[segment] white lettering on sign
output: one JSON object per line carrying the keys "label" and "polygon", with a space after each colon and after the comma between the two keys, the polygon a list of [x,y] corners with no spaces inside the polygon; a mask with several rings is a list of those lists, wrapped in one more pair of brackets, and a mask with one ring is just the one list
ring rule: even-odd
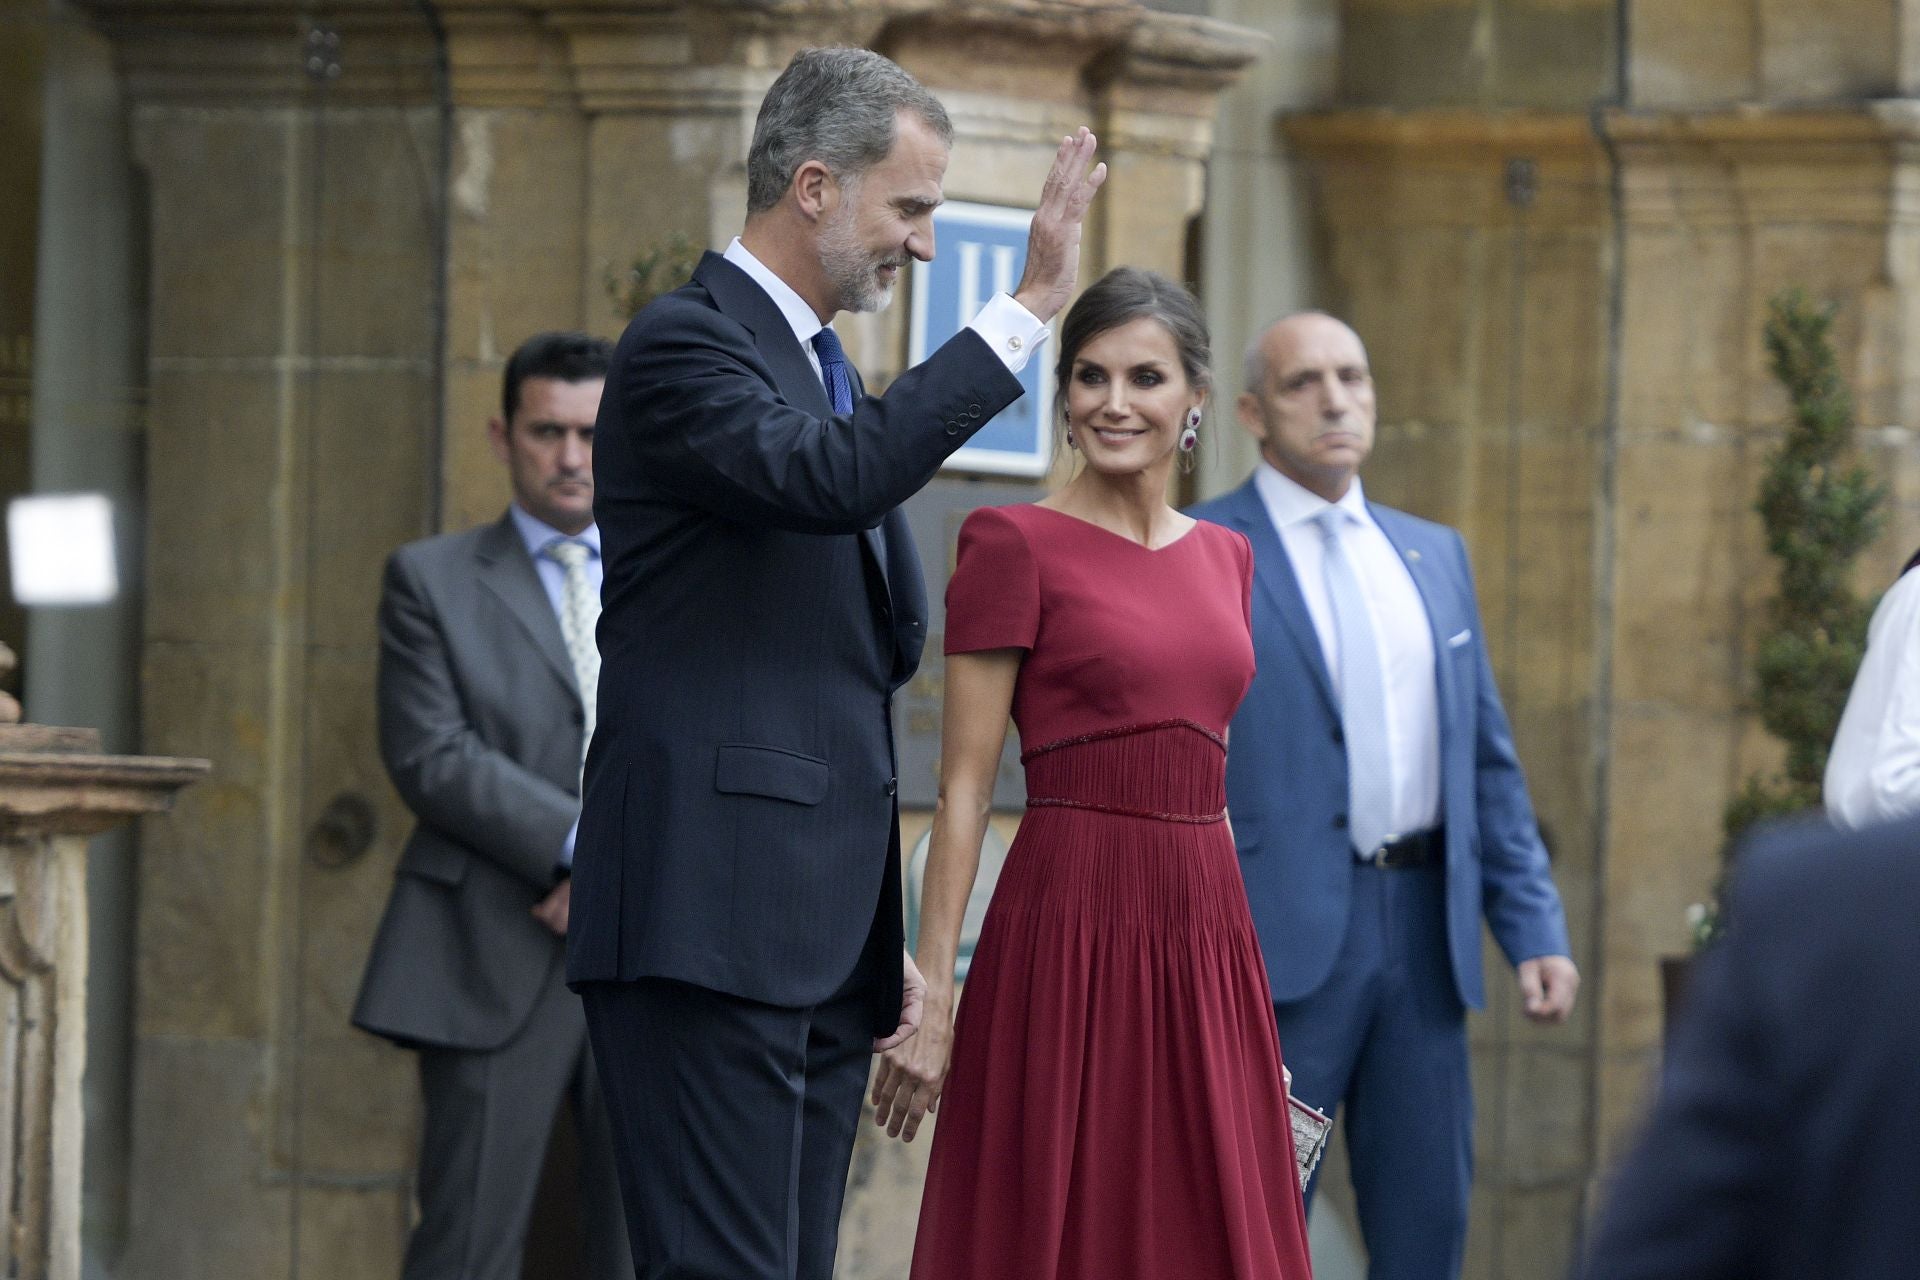
{"label": "white lettering on sign", "polygon": [[[969,324],[993,295],[1013,292],[1015,251],[1013,246],[963,240],[959,242],[959,285],[956,298],[955,326],[956,330]],[[982,290],[982,258],[990,252],[991,288]]]}

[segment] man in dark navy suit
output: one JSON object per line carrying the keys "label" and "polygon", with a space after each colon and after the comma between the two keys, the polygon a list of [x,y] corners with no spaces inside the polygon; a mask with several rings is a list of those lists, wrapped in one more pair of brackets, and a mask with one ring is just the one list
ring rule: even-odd
{"label": "man in dark navy suit", "polygon": [[1227,800],[1254,919],[1268,967],[1283,1053],[1299,1098],[1330,1113],[1342,1111],[1371,1280],[1455,1280],[1464,1254],[1471,1175],[1472,1103],[1465,1009],[1482,1005],[1481,918],[1516,968],[1527,1017],[1549,1023],[1566,1019],[1578,989],[1563,914],[1487,655],[1466,549],[1458,532],[1367,501],[1358,474],[1373,445],[1377,414],[1371,372],[1359,335],[1333,316],[1305,312],[1274,323],[1250,350],[1239,418],[1261,444],[1261,463],[1246,484],[1192,512],[1246,533],[1256,554],[1252,618],[1258,673],[1231,726]]}
{"label": "man in dark navy suit", "polygon": [[1613,1181],[1583,1280],[1887,1280],[1920,1272],[1920,1017],[1920,821],[1907,819],[1843,835],[1820,819],[1775,829],[1752,840],[1740,855],[1727,913],[1729,932],[1701,957],[1665,1061],[1659,1096],[1642,1139]]}
{"label": "man in dark navy suit", "polygon": [[597,425],[594,503],[605,555],[598,712],[574,865],[568,977],[581,994],[606,1094],[638,1275],[763,1280],[828,1280],[869,1055],[913,1033],[924,986],[903,949],[891,693],[915,670],[925,638],[926,592],[900,503],[925,484],[948,456],[1022,392],[1016,376],[1073,290],[1082,218],[1105,173],[1086,129],[1062,141],[1034,216],[1022,282],[880,397],[866,396],[829,323],[838,311],[881,308],[911,260],[929,260],[953,131],[940,102],[890,60],[862,49],[819,49],[799,53],[766,94],[748,156],[748,222],[724,254],[707,254],[691,282],[640,313],[618,343]]}

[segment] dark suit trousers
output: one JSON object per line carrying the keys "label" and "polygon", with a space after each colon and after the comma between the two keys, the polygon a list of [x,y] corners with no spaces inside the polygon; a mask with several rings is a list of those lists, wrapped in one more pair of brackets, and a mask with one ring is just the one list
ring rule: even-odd
{"label": "dark suit trousers", "polygon": [[519,1280],[528,1225],[554,1121],[563,1098],[570,1101],[581,1141],[580,1202],[585,1231],[585,1280],[627,1280],[633,1274],[620,1207],[609,1128],[578,998],[566,987],[558,948],[539,998],[525,1025],[502,1047],[486,1052],[423,1047],[419,1056],[425,1115],[418,1184],[421,1217],[409,1240],[403,1271],[404,1280]]}
{"label": "dark suit trousers", "polygon": [[1463,1261],[1471,1178],[1473,1113],[1465,1012],[1454,986],[1445,930],[1444,868],[1387,869],[1355,863],[1346,935],[1331,978],[1304,999],[1275,1006],[1282,1050],[1296,1096],[1333,1116],[1344,1110],[1344,1125],[1362,1234],[1369,1254],[1369,1280],[1457,1280]]}
{"label": "dark suit trousers", "polygon": [[831,1280],[843,1195],[871,1059],[873,999],[869,965],[861,964],[841,990],[817,1007],[793,1009],[761,1004],[665,978],[579,984],[594,1051],[607,1091],[636,1276],[644,1280]]}

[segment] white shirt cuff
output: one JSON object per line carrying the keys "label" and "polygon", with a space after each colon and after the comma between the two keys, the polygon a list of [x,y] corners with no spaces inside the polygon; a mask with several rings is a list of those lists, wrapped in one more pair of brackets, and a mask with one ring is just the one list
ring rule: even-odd
{"label": "white shirt cuff", "polygon": [[1011,373],[1020,374],[1031,356],[1049,337],[1049,329],[1008,293],[997,293],[985,305],[968,326],[982,337]]}
{"label": "white shirt cuff", "polygon": [[557,866],[570,868],[573,860],[579,825],[579,821],[577,817],[565,838]]}

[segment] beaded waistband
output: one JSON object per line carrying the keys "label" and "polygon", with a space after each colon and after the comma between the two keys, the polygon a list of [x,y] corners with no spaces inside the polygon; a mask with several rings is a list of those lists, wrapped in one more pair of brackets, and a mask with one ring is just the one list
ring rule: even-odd
{"label": "beaded waistband", "polygon": [[[1036,759],[1070,748],[1140,736],[1171,729],[1189,730],[1203,738],[1221,753],[1205,766],[1206,784],[1200,788],[1148,786],[1147,794],[1112,798],[1142,800],[1145,804],[1125,804],[1073,795],[1031,794],[1026,802],[1029,808],[1060,807],[1158,821],[1203,825],[1224,821],[1224,808],[1203,813],[1190,811],[1221,800],[1218,776],[1226,746],[1225,738],[1197,722],[1182,718],[1108,728],[1041,744],[1021,752],[1021,763],[1031,766]],[[1038,784],[1040,791],[1081,791],[1084,787],[1094,793],[1115,790],[1104,779],[1089,787],[1090,778],[1078,770],[1097,766],[1087,761],[1075,767],[1077,756],[1064,758],[1067,773],[1049,766],[1029,771],[1029,786]],[[1156,768],[1162,759],[1157,755],[1126,763]],[[1206,749],[1195,741],[1191,746],[1201,753],[1195,760],[1206,759]],[[1123,767],[1117,777],[1136,777]]]}
{"label": "beaded waistband", "polygon": [[1070,808],[1123,816],[1170,822],[1203,825],[1223,822],[1226,817],[1225,810],[1212,814],[1182,814],[1144,810],[1066,798],[1029,796],[1026,802],[1027,808],[1054,807]]}
{"label": "beaded waistband", "polygon": [[1227,745],[1225,738],[1191,719],[1178,718],[1148,723],[1116,727],[1061,739],[1038,745],[1023,751],[1019,760],[1024,764],[1039,756],[1065,748],[1110,739],[1145,733],[1168,728],[1187,728],[1199,733],[1212,742],[1224,752]]}

